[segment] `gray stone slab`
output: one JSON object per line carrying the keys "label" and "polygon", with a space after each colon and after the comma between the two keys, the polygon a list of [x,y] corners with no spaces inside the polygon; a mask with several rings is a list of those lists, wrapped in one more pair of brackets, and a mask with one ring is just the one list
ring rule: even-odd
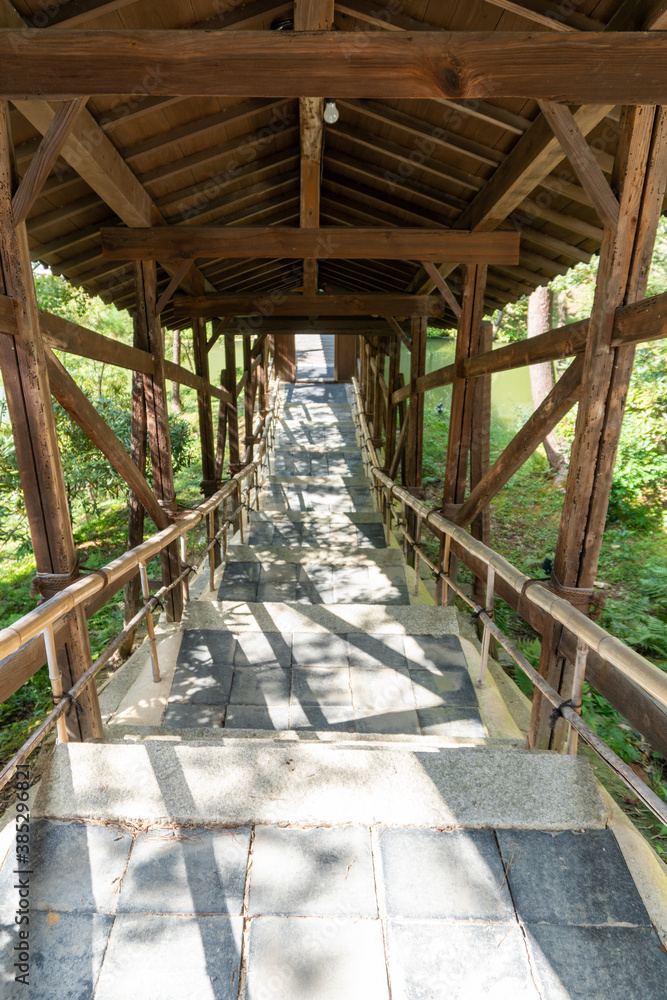
{"label": "gray stone slab", "polygon": [[405,574],[402,566],[392,567],[373,566],[369,567],[369,584],[372,603],[391,604],[409,604],[409,597]]}
{"label": "gray stone slab", "polygon": [[270,914],[313,916],[352,916],[377,917],[377,910],[370,835],[368,827],[320,828],[306,830],[259,826],[255,832],[249,902],[249,915]]}
{"label": "gray stone slab", "polygon": [[345,705],[315,704],[307,704],[301,705],[293,700],[290,707],[289,728],[295,730],[309,730],[315,732],[337,732],[354,733],[356,729],[353,711],[350,703]]}
{"label": "gray stone slab", "polygon": [[289,705],[287,703],[279,705],[250,706],[246,705],[229,705],[226,712],[224,726],[225,730],[231,729],[244,730],[260,730],[275,731],[288,729],[289,715]]}
{"label": "gray stone slab", "polygon": [[320,666],[316,667],[293,667],[292,674],[292,704],[297,703],[303,706],[312,705],[331,705],[348,706],[352,710],[352,700],[350,686],[349,668],[345,666]]}
{"label": "gray stone slab", "polygon": [[368,920],[266,916],[251,920],[248,974],[248,1000],[358,1000],[389,1000],[381,926],[379,920]]}
{"label": "gray stone slab", "polygon": [[[132,836],[118,827],[104,827],[71,822],[52,822],[45,819],[32,822],[30,832],[30,853],[32,874],[28,875],[30,891],[30,909],[35,910],[52,910],[62,913],[70,911],[114,913],[118,902],[118,892],[132,844]],[[13,872],[11,853],[0,872],[0,906],[16,909],[19,899],[18,891],[14,887],[19,876]]]}
{"label": "gray stone slab", "polygon": [[417,714],[419,719],[420,731],[425,735],[468,738],[484,738],[488,735],[478,708],[463,706],[458,708],[449,707],[445,708],[442,707],[419,709]]}
{"label": "gray stone slab", "polygon": [[225,712],[225,704],[215,705],[169,702],[163,721],[164,727],[178,728],[218,727],[222,725]]}
{"label": "gray stone slab", "polygon": [[323,603],[330,604],[334,603],[333,572],[333,567],[329,565],[308,565],[298,567],[298,581],[299,585],[297,600],[312,603]]}
{"label": "gray stone slab", "polygon": [[383,711],[402,710],[416,710],[416,705],[412,682],[407,670],[389,667],[350,666],[350,677],[354,708],[371,707]]}
{"label": "gray stone slab", "polygon": [[187,629],[183,629],[183,636],[179,650],[177,661],[177,667],[197,667],[215,663],[232,664],[236,642],[235,637],[231,634],[225,634],[212,629]]}
{"label": "gray stone slab", "polygon": [[218,600],[230,600],[255,601],[261,566],[256,563],[249,562],[245,563],[226,563],[218,593]]}
{"label": "gray stone slab", "polygon": [[653,929],[634,927],[556,926],[545,924],[529,925],[525,929],[531,958],[541,995],[551,1000],[653,1000],[665,1000],[667,980],[667,957]]}
{"label": "gray stone slab", "polygon": [[334,571],[334,581],[335,603],[348,604],[363,603],[374,603],[370,588],[368,567],[343,567],[335,566]]}
{"label": "gray stone slab", "polygon": [[350,633],[348,637],[348,652],[351,666],[370,667],[389,667],[403,670],[407,670],[407,663],[404,652],[404,640],[402,635],[395,635],[379,633]]}
{"label": "gray stone slab", "polygon": [[[450,924],[440,921],[430,923],[389,921],[389,965],[392,987],[392,1000],[480,1000],[546,1000],[547,995],[541,996],[534,986],[520,929],[510,921],[498,924]],[[603,994],[589,993],[587,1000],[602,999]]]}
{"label": "gray stone slab", "polygon": [[170,916],[125,913],[116,917],[94,1000],[118,1000],[122,997],[141,997],[147,1000],[182,1000],[198,998],[209,1000],[237,1000],[243,922],[241,917],[213,916]]}
{"label": "gray stone slab", "polygon": [[558,924],[609,924],[618,923],[650,926],[651,922],[616,840],[612,830],[594,830],[581,833],[567,831],[556,835],[531,831],[499,831],[498,838],[510,885],[519,917],[526,922]]}
{"label": "gray stone slab", "polygon": [[84,818],[151,823],[234,825],[284,823],[304,825],[350,824],[556,830],[606,827],[607,813],[585,758],[509,749],[450,748],[367,748],[295,742],[288,747],[247,739],[221,746],[149,740],[138,744],[67,743],[55,746],[33,808],[33,817]]}
{"label": "gray stone slab", "polygon": [[422,668],[437,671],[441,669],[458,669],[465,670],[467,666],[466,660],[459,640],[456,634],[442,636],[437,638],[432,635],[414,633],[405,637],[405,653],[411,667]]}
{"label": "gray stone slab", "polygon": [[47,912],[34,910],[30,916],[30,936],[29,940],[30,972],[28,985],[15,981],[15,976],[21,972],[14,967],[17,957],[15,946],[21,944],[13,915],[0,917],[0,992],[5,1000],[89,1000],[93,995],[113,922],[113,916],[101,913],[87,913]]}
{"label": "gray stone slab", "polygon": [[223,705],[227,703],[232,685],[233,671],[231,664],[223,663],[201,664],[194,666],[185,667],[176,666],[169,698],[170,703],[183,703],[217,705]]}
{"label": "gray stone slab", "polygon": [[380,839],[388,914],[393,917],[442,918],[453,920],[515,921],[514,911],[494,833],[486,830],[445,832],[430,830],[387,829]]}
{"label": "gray stone slab", "polygon": [[467,670],[457,669],[441,670],[441,671],[410,668],[410,673],[413,684],[417,706],[421,709],[454,706],[469,706],[473,707],[477,705],[477,699],[471,679]]}
{"label": "gray stone slab", "polygon": [[357,708],[356,705],[354,710],[356,732],[369,734],[373,733],[382,734],[408,734],[417,735],[421,733],[417,712],[413,710],[390,709],[386,710]]}
{"label": "gray stone slab", "polygon": [[292,639],[292,664],[297,667],[314,666],[347,666],[348,662],[347,634],[315,633],[304,633],[294,632]]}
{"label": "gray stone slab", "polygon": [[234,667],[242,667],[260,665],[289,667],[291,662],[291,654],[292,638],[291,633],[282,634],[275,632],[268,633],[256,632],[238,633],[234,659]]}
{"label": "gray stone slab", "polygon": [[168,914],[209,913],[239,915],[242,909],[250,836],[248,827],[230,830],[195,829],[151,831],[138,836],[132,850],[119,901],[118,912]]}
{"label": "gray stone slab", "polygon": [[268,665],[259,664],[254,666],[240,667],[235,670],[229,705],[264,706],[287,706],[290,698],[290,672],[289,668],[272,664]]}

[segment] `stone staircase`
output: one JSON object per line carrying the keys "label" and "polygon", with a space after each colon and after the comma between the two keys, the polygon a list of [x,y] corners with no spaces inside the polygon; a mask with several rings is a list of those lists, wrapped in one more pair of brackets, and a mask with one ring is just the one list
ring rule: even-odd
{"label": "stone staircase", "polygon": [[[478,649],[460,633],[454,609],[435,607],[373,509],[345,385],[288,384],[261,508],[231,541],[213,593],[207,592],[207,573],[194,583],[182,625],[161,626],[159,645],[162,681],[153,684],[146,649],[138,651],[102,692],[106,742],[56,746],[33,809],[33,970],[29,997],[118,1000],[132,994],[150,1000],[439,1000],[489,998],[520,1000],[658,1000],[666,995],[667,957],[609,822],[609,811],[584,758],[529,752],[492,676],[480,689]],[[5,969],[11,969],[12,909],[0,906],[0,945]],[[11,851],[0,873],[0,901],[12,897]],[[6,972],[6,996],[26,996]]]}

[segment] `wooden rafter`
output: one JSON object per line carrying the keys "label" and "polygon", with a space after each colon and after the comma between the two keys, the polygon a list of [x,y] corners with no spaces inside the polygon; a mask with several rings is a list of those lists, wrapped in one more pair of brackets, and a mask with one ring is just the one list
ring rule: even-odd
{"label": "wooden rafter", "polygon": [[63,3],[48,6],[34,14],[27,20],[28,26],[41,29],[59,26],[64,24],[69,28],[106,15],[112,12],[137,2],[137,0],[67,0]]}
{"label": "wooden rafter", "polygon": [[4,57],[0,67],[0,96],[16,101],[37,94],[53,100],[131,92],[139,80],[146,80],[146,65],[160,65],[160,72],[145,82],[148,95],[268,97],[279,91],[288,97],[316,96],[408,98],[419,99],[532,98],[578,104],[651,104],[667,101],[667,74],[666,43],[661,33],[617,32],[556,33],[506,32],[501,46],[489,32],[424,32],[376,33],[367,45],[352,45],[345,32],[297,33],[235,31],[203,33],[180,30],[120,30],[34,32],[3,30],[0,39]]}
{"label": "wooden rafter", "polygon": [[320,228],[311,230],[297,230],[275,227],[253,228],[161,226],[156,228],[110,229],[101,230],[104,257],[109,260],[165,259],[173,261],[188,258],[249,258],[261,256],[288,258],[319,257],[323,258],[416,259],[440,261],[504,263],[515,264],[519,259],[519,235],[508,232],[476,234],[458,231],[418,229],[397,229],[393,230]]}
{"label": "wooden rafter", "polygon": [[539,102],[542,113],[549,123],[581,184],[587,192],[605,226],[615,229],[618,224],[620,208],[619,203],[595,157],[593,151],[586,141],[569,108],[549,102]]}
{"label": "wooden rafter", "polygon": [[565,32],[580,31],[600,31],[604,29],[604,25],[597,20],[570,10],[562,4],[561,9],[551,0],[522,0],[518,2],[514,0],[485,0],[485,2],[537,24],[555,31]]}
{"label": "wooden rafter", "polygon": [[445,300],[449,305],[458,320],[461,315],[461,306],[444,278],[439,273],[436,266],[430,262],[422,262],[422,265],[429,276],[433,281],[435,286],[440,292]]}

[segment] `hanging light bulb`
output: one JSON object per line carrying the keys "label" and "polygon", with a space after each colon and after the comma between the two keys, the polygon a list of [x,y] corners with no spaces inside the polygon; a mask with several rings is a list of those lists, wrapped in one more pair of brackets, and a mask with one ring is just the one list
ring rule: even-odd
{"label": "hanging light bulb", "polygon": [[338,121],[340,116],[334,99],[325,99],[324,106],[324,115],[323,113],[324,120],[327,124],[332,125]]}

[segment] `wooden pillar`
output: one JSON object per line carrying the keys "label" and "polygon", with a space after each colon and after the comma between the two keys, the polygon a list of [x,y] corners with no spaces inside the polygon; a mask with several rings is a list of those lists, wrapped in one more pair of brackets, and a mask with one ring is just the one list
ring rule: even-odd
{"label": "wooden pillar", "polygon": [[[583,591],[573,604],[589,614],[607,510],[615,460],[634,357],[633,347],[611,348],[611,341],[616,309],[646,296],[648,272],[667,179],[667,108],[638,107],[624,108],[613,180],[621,207],[617,229],[605,227],[594,304],[590,321],[580,400],[554,566],[555,584]],[[562,629],[551,620],[543,634],[540,671],[566,701],[572,696],[573,664],[558,653]],[[528,740],[529,746],[563,749],[566,728],[561,720],[551,733],[549,725],[550,707],[535,693]]]}
{"label": "wooden pillar", "polygon": [[[13,154],[6,101],[0,103],[0,292],[13,298],[17,328],[15,337],[0,337],[0,369],[14,438],[15,450],[35,557],[37,572],[36,584],[45,599],[78,577],[78,562],[68,508],[64,478],[58,445],[25,223],[14,226],[11,202],[14,184]],[[66,642],[57,653],[64,691],[70,689],[91,664],[91,652],[84,610],[80,608],[66,616]],[[102,738],[103,729],[95,685],[93,681],[79,697],[80,711],[70,711],[67,716],[67,730],[70,740]]]}
{"label": "wooden pillar", "polygon": [[[470,484],[471,490],[479,483],[490,467],[491,384],[491,375],[485,375],[472,380],[471,406],[472,412],[470,460]],[[471,534],[485,545],[490,545],[490,506],[487,505],[471,524]],[[493,327],[491,323],[480,323],[474,347],[474,353],[479,354],[491,351],[493,343]],[[474,580],[474,596],[477,603],[483,608],[487,581],[475,575]]]}
{"label": "wooden pillar", "polygon": [[394,457],[396,446],[396,422],[397,408],[391,399],[398,386],[400,367],[401,343],[398,337],[394,336],[390,340],[389,355],[387,411],[387,417],[385,429],[385,467],[389,470]]}
{"label": "wooden pillar", "polygon": [[242,466],[239,449],[238,409],[236,390],[236,346],[235,335],[230,332],[225,332],[224,337],[226,369],[225,368],[226,386],[234,401],[228,404],[229,465],[229,469],[231,476],[239,471]]}
{"label": "wooden pillar", "polygon": [[[155,360],[155,374],[143,374],[147,428],[153,478],[153,487],[161,507],[170,515],[175,515],[177,508],[174,487],[163,363],[164,359],[162,331],[155,312],[156,296],[156,267],[154,261],[137,261],[135,274],[137,294],[136,338],[142,349],[150,352]],[[168,585],[180,575],[180,555],[178,541],[170,544],[161,554],[163,584]],[[169,621],[179,621],[182,615],[183,603],[181,587],[174,587],[165,598],[165,610]]]}
{"label": "wooden pillar", "polygon": [[252,364],[252,349],[251,338],[249,334],[243,334],[243,343],[244,373],[246,379],[244,390],[245,444],[245,459],[252,462],[254,453],[253,436],[254,399],[255,391],[255,373],[251,372]]}
{"label": "wooden pillar", "polygon": [[277,378],[287,382],[293,382],[296,378],[296,365],[295,334],[273,334],[273,345],[275,372]]}
{"label": "wooden pillar", "polygon": [[[202,460],[202,475],[201,490],[205,497],[209,497],[219,489],[221,481],[216,472],[216,440],[214,436],[211,395],[208,387],[210,379],[208,356],[206,322],[203,318],[195,317],[192,321],[194,366],[196,374],[203,379],[204,385],[197,393],[201,452]],[[215,567],[221,564],[221,543],[217,543],[213,550]],[[215,534],[219,529],[219,513],[216,509],[213,516]]]}
{"label": "wooden pillar", "polygon": [[[405,451],[405,484],[415,495],[419,495],[422,482],[424,406],[424,394],[413,391],[409,398],[409,411],[407,437]],[[415,381],[426,373],[426,338],[428,322],[427,317],[413,316],[411,323],[410,381],[413,389]],[[416,517],[413,511],[407,511],[407,527],[412,537],[416,538]],[[409,564],[414,566],[414,554],[411,550],[407,555]]]}
{"label": "wooden pillar", "polygon": [[[146,441],[147,430],[143,380],[142,373],[133,372],[131,414],[131,458],[142,474],[145,475],[147,454]],[[128,501],[128,550],[138,545],[144,540],[144,507],[134,491],[130,489]],[[138,613],[141,603],[141,585],[138,573],[125,584],[124,607],[124,621],[125,625]],[[131,632],[121,647],[120,652],[125,656],[131,652],[135,633]],[[135,347],[137,345],[136,317],[135,319]]]}

